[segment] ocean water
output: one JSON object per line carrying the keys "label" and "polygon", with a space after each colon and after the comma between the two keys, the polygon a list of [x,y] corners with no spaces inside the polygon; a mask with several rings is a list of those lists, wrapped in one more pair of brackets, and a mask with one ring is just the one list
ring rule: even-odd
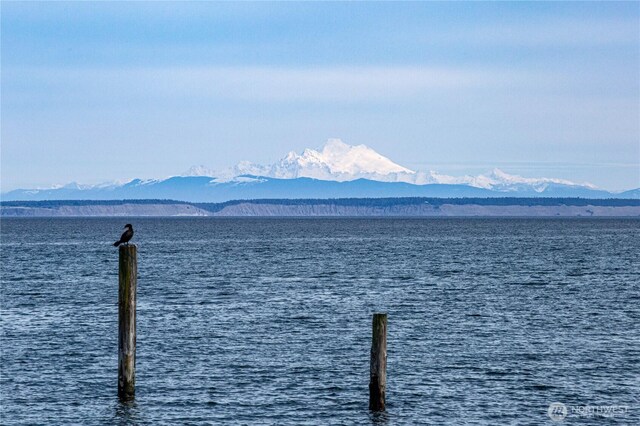
{"label": "ocean water", "polygon": [[[640,424],[640,220],[589,219],[313,219],[112,218],[106,219],[1,219],[1,308],[2,342],[0,387],[2,424],[147,424],[278,424],[399,424],[552,424],[547,407],[556,401],[568,406],[566,424]],[[135,403],[120,403],[117,398],[117,342],[118,252],[112,245],[127,222],[133,223],[138,250],[137,383]],[[368,411],[368,387],[372,313],[388,312],[387,412],[375,415]],[[604,419],[587,407],[618,406],[615,417]]]}

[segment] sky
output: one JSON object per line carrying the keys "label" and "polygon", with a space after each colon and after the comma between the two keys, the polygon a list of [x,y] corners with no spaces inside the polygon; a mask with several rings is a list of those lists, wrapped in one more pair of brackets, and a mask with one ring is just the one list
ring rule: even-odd
{"label": "sky", "polygon": [[339,138],[352,145],[365,144],[407,168],[458,175],[483,173],[495,168],[529,177],[553,177],[592,183],[609,191],[640,187],[640,2],[455,2],[356,2],[279,3],[159,2],[1,2],[1,78],[0,187],[3,192],[18,188],[45,188],[74,181],[87,184],[177,175],[196,164],[219,170],[245,160],[270,164],[292,151],[321,147],[328,138]]}

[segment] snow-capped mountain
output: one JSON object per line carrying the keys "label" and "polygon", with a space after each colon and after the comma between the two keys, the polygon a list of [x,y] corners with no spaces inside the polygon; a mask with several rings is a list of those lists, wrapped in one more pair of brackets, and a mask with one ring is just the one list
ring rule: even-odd
{"label": "snow-capped mountain", "polygon": [[598,189],[590,183],[576,183],[568,180],[552,178],[527,178],[517,175],[509,174],[497,168],[495,168],[486,174],[481,174],[477,176],[450,176],[431,171],[427,173],[421,172],[416,172],[415,184],[427,184],[431,183],[446,184],[459,184],[468,185],[474,187],[506,192],[515,192],[525,190],[533,190],[537,192],[542,192],[551,186],[556,185],[579,188]]}
{"label": "snow-capped mountain", "polygon": [[190,167],[187,171],[183,172],[180,176],[186,177],[195,176],[206,176],[211,177],[216,176],[216,172],[210,169],[203,165],[195,165]]}
{"label": "snow-capped mountain", "polygon": [[283,179],[294,179],[304,177],[322,180],[343,182],[361,179],[367,179],[382,182],[401,182],[419,185],[434,184],[466,185],[474,187],[506,192],[529,191],[541,192],[553,185],[597,189],[594,185],[587,183],[577,183],[562,179],[548,178],[528,178],[509,174],[496,168],[486,174],[475,176],[451,176],[432,171],[415,171],[398,164],[365,145],[350,146],[339,139],[329,139],[320,150],[306,149],[300,154],[292,151],[272,165],[263,165],[245,161],[238,163],[235,167],[217,172],[202,166],[193,166],[181,176],[203,176],[216,177],[219,182],[232,181],[243,175],[259,176]]}
{"label": "snow-capped mountain", "polygon": [[352,146],[337,139],[330,139],[320,150],[306,149],[300,154],[293,152],[271,165],[262,165],[249,162],[242,162],[224,171],[216,172],[204,166],[194,166],[181,175],[162,179],[135,179],[126,183],[112,183],[101,185],[81,185],[74,183],[48,189],[19,189],[2,194],[4,200],[112,200],[135,199],[168,199],[199,202],[218,202],[241,199],[290,198],[314,198],[439,197],[533,197],[638,198],[638,189],[617,194],[599,190],[590,184],[579,184],[567,180],[550,178],[528,178],[506,173],[498,169],[476,176],[451,176],[432,171],[415,171],[400,165],[364,145]]}
{"label": "snow-capped mountain", "polygon": [[223,173],[236,176],[243,175],[251,175],[287,179],[305,177],[322,180],[341,181],[349,181],[361,178],[387,182],[406,181],[398,177],[398,175],[415,175],[414,171],[397,164],[368,147],[364,145],[351,146],[338,139],[329,139],[320,150],[306,149],[300,154],[292,151],[276,163],[269,165],[262,165],[249,162],[242,162],[236,165],[231,172]]}

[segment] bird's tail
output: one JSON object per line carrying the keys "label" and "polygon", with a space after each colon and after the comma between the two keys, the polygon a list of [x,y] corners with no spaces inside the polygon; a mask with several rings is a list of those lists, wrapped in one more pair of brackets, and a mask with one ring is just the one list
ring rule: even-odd
{"label": "bird's tail", "polygon": [[122,242],[118,241],[114,243],[113,246],[118,247],[121,243]]}

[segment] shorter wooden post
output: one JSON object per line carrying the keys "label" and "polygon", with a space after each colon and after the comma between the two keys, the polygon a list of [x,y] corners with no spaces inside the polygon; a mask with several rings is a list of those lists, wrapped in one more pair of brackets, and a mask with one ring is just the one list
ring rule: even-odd
{"label": "shorter wooden post", "polygon": [[369,389],[370,393],[369,404],[369,410],[374,411],[385,411],[386,372],[387,350],[387,340],[386,336],[387,328],[387,314],[378,313],[373,315],[372,328],[372,341],[370,361],[370,380]]}
{"label": "shorter wooden post", "polygon": [[118,368],[118,397],[123,400],[133,400],[135,395],[135,367],[136,345],[136,302],[137,280],[137,249],[135,245],[124,244],[119,246],[119,311],[118,315],[119,323],[119,345]]}

